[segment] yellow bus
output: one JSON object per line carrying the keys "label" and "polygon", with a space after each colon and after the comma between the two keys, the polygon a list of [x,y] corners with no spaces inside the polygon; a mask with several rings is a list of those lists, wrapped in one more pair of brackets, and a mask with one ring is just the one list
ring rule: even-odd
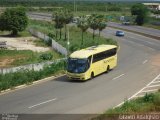
{"label": "yellow bus", "polygon": [[80,50],[74,52],[69,56],[67,64],[67,77],[70,79],[82,80],[86,80],[91,79],[100,74],[104,72],[107,72],[117,66],[117,46],[113,45],[97,45],[99,46],[94,46]]}

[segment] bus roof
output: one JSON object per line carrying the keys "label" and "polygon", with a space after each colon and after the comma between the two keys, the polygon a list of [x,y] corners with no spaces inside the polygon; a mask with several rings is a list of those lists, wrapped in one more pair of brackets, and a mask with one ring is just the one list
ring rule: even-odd
{"label": "bus roof", "polygon": [[72,58],[87,58],[91,55],[105,51],[113,48],[114,48],[118,47],[114,45],[97,45],[99,46],[94,46],[90,47],[80,50],[74,52],[69,56]]}

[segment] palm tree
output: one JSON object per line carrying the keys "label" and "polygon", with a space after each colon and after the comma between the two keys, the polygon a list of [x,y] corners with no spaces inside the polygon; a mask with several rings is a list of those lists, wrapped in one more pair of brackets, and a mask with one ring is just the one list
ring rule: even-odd
{"label": "palm tree", "polygon": [[65,40],[67,40],[67,24],[68,24],[72,21],[73,15],[72,13],[68,12],[68,10],[65,10],[64,13],[64,21],[63,21],[65,29]]}
{"label": "palm tree", "polygon": [[100,38],[100,32],[104,29],[105,29],[107,25],[106,22],[104,15],[97,15],[96,18],[98,22],[98,24],[99,36]]}
{"label": "palm tree", "polygon": [[105,21],[100,21],[98,24],[99,36],[100,38],[100,34],[102,30],[106,28],[107,25]]}
{"label": "palm tree", "polygon": [[58,12],[53,13],[52,17],[55,22],[56,34],[56,39],[57,37],[58,30],[56,29],[58,29],[61,31],[59,32],[60,36],[59,34],[60,38],[58,39],[61,39],[62,33],[61,35],[64,21],[64,17],[62,11],[58,11]]}
{"label": "palm tree", "polygon": [[99,29],[98,28],[98,22],[95,14],[93,15],[89,18],[89,25],[92,30],[93,28],[93,41],[95,37],[95,30]]}
{"label": "palm tree", "polygon": [[78,21],[77,26],[81,29],[82,33],[82,36],[81,47],[83,46],[83,35],[85,31],[86,33],[86,31],[89,27],[88,21],[86,17],[82,16],[84,17],[80,17]]}

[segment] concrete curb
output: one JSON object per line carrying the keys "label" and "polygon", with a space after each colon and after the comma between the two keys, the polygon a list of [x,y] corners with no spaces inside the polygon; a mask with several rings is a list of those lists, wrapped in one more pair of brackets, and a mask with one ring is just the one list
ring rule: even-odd
{"label": "concrete curb", "polygon": [[65,74],[62,74],[58,76],[53,76],[42,79],[38,80],[28,84],[18,85],[20,86],[15,86],[15,87],[4,90],[0,91],[0,95],[6,94],[12,92],[16,91],[17,90],[18,90],[29,87],[35,85],[49,81],[60,77],[65,76]]}

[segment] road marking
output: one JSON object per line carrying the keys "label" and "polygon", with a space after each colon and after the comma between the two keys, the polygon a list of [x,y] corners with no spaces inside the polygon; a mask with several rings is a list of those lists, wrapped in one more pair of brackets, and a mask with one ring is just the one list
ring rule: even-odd
{"label": "road marking", "polygon": [[145,87],[147,88],[160,86],[160,84],[156,85],[148,86]]}
{"label": "road marking", "polygon": [[125,75],[126,74],[122,74],[112,79],[113,80],[115,80]]}
{"label": "road marking", "polygon": [[149,60],[145,60],[144,62],[143,60],[143,64],[147,63],[148,61]]}
{"label": "road marking", "polygon": [[56,100],[58,98],[53,98],[55,99],[51,99],[37,104],[33,105],[27,108],[29,108],[30,109],[37,106],[47,103],[51,102]]}
{"label": "road marking", "polygon": [[155,83],[159,83],[160,81],[154,81],[156,82],[152,82]]}
{"label": "road marking", "polygon": [[150,90],[147,90],[140,92],[143,93],[146,92],[144,93],[148,92],[157,91],[159,89],[154,89]]}
{"label": "road marking", "polygon": [[135,98],[139,97],[143,97],[145,95],[137,95],[139,96],[135,96]]}
{"label": "road marking", "polygon": [[[135,97],[145,89],[146,89],[146,86],[148,86],[157,80],[160,76],[160,74],[156,76],[153,80],[140,90],[133,95],[129,98],[127,99],[130,100]],[[113,108],[115,108],[121,106],[123,103],[124,105],[124,101],[122,102]]]}

